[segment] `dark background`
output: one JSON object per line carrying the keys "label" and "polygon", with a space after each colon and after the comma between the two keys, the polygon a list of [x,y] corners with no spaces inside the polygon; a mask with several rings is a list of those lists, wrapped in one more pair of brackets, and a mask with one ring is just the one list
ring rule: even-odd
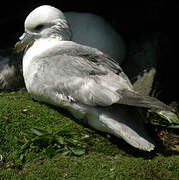
{"label": "dark background", "polygon": [[117,1],[111,0],[101,1],[85,0],[81,1],[75,0],[73,1],[65,0],[37,1],[8,1],[1,4],[0,11],[1,43],[3,39],[3,43],[0,44],[0,48],[2,48],[11,45],[11,43],[15,41],[15,37],[14,34],[20,35],[23,31],[23,23],[26,16],[35,8],[41,5],[48,4],[56,7],[63,11],[74,11],[89,12],[94,13],[100,15],[104,17],[117,28],[119,32],[129,35],[133,36],[134,33],[139,34],[135,32],[152,31],[160,31],[162,26],[163,26],[162,30],[169,30],[173,29],[170,24],[169,28],[168,26],[174,18],[177,11],[177,6],[168,4],[163,0],[146,0],[141,3],[135,3],[138,1]]}
{"label": "dark background", "polygon": [[146,0],[142,2],[138,3],[135,1],[119,1],[113,0],[97,1],[87,0],[79,1],[75,0],[71,1],[67,0],[62,0],[40,1],[8,1],[1,3],[0,12],[0,49],[5,49],[13,46],[16,41],[17,41],[19,36],[23,33],[23,24],[26,17],[33,9],[41,5],[48,4],[56,7],[63,11],[68,11],[89,12],[94,13],[105,17],[123,36],[127,43],[131,38],[136,38],[142,34],[146,32],[162,32],[162,36],[164,37],[161,41],[161,47],[162,51],[161,57],[159,61],[160,83],[160,87],[164,90],[161,98],[165,97],[165,101],[178,100],[179,87],[178,82],[178,49],[177,45],[178,39],[178,33],[176,30],[178,21],[177,17],[178,5],[174,3],[168,3],[163,0]]}

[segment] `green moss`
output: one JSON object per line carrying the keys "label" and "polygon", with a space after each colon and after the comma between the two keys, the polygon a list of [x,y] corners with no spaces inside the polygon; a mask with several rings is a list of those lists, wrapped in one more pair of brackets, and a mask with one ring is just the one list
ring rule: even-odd
{"label": "green moss", "polygon": [[[0,179],[34,179],[32,180],[41,179],[67,179],[72,180],[85,179],[85,180],[98,179],[109,180],[118,179],[179,179],[179,155],[175,155],[166,151],[164,148],[159,147],[153,152],[149,153],[143,152],[131,147],[123,141],[116,138],[107,136],[91,129],[78,124],[69,114],[60,109],[55,108],[36,102],[34,102],[28,94],[24,92],[20,92],[16,93],[4,93],[0,95],[0,155],[4,158],[0,162]],[[33,149],[34,145],[28,146],[26,150],[23,150],[23,146],[28,140],[32,140],[36,135],[32,132],[31,128],[43,129],[53,135],[58,132],[63,131],[69,132],[69,136],[65,140],[73,141],[81,148],[85,149],[85,154],[80,156],[65,154],[58,151],[59,149],[50,144],[40,147],[39,144]],[[67,149],[72,146],[67,144]],[[65,137],[62,133],[61,137]]]}

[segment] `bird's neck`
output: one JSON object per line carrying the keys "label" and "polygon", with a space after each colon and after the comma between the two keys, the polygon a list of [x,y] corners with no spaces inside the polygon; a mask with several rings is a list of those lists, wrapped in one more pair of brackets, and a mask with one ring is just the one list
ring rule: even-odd
{"label": "bird's neck", "polygon": [[36,40],[34,42],[31,46],[26,49],[24,53],[24,57],[26,57],[26,59],[30,59],[28,58],[32,59],[33,57],[43,53],[44,52],[50,48],[51,48],[57,44],[61,42],[63,42],[60,38],[50,37],[48,38],[44,38]]}
{"label": "bird's neck", "polygon": [[52,38],[54,38],[62,41],[66,41],[71,40],[72,35],[71,32],[70,28],[66,20],[63,20],[59,19],[51,29],[49,37]]}

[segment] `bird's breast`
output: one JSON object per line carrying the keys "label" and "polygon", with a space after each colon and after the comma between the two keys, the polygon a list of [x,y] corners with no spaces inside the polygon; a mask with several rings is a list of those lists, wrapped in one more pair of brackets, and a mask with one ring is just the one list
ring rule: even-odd
{"label": "bird's breast", "polygon": [[28,48],[25,52],[23,58],[23,74],[25,79],[31,78],[34,73],[38,70],[38,64],[42,63],[40,62],[40,57],[43,56],[43,53],[47,53],[49,51],[53,50],[57,51],[59,50],[55,48],[56,46],[63,45],[64,42],[54,38],[48,38],[46,39],[41,39],[34,42],[32,46],[28,47]]}
{"label": "bird's breast", "polygon": [[24,55],[24,59],[27,61],[31,60],[35,55],[37,57],[43,55],[43,53],[47,51],[52,49],[59,44],[60,45],[64,43],[64,42],[59,40],[55,38],[47,38],[45,39],[40,39],[35,41],[32,46],[29,47],[26,51]]}

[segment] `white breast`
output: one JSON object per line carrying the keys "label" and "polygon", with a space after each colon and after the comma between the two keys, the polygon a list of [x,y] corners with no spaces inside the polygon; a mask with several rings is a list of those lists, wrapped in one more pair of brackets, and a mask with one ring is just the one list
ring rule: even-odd
{"label": "white breast", "polygon": [[27,50],[24,55],[23,60],[24,61],[23,64],[24,62],[23,66],[28,66],[28,65],[33,58],[34,57],[36,56],[37,57],[41,54],[54,46],[59,43],[61,43],[64,41],[60,41],[57,39],[53,38],[50,38],[46,39],[42,39],[35,41],[33,45],[29,48]]}
{"label": "white breast", "polygon": [[[50,49],[57,45],[58,44],[66,42],[64,41],[60,41],[57,39],[53,38],[50,38],[46,39],[42,39],[35,41],[33,45],[27,49],[24,55],[23,60],[23,74],[25,82],[27,88],[28,90],[28,86],[31,86],[31,83],[33,79],[33,76],[37,73],[38,69],[38,60],[37,62],[38,56],[39,56],[45,52],[47,52],[49,48]],[[34,58],[35,57],[37,58]]]}

